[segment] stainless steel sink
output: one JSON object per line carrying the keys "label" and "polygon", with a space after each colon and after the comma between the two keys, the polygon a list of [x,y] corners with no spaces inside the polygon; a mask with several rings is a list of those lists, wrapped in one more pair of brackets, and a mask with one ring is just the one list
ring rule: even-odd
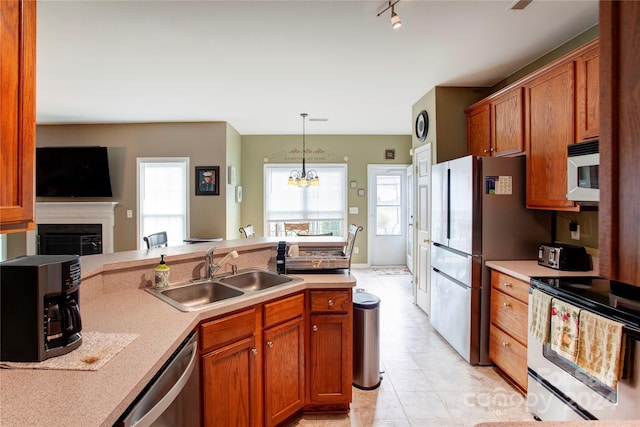
{"label": "stainless steel sink", "polygon": [[205,309],[218,302],[244,295],[241,290],[235,289],[215,281],[207,280],[197,282],[175,285],[165,289],[146,289],[150,292],[169,304],[182,311],[195,311]]}
{"label": "stainless steel sink", "polygon": [[261,270],[250,270],[221,278],[220,282],[246,292],[252,292],[259,291],[271,288],[275,286],[286,284],[290,284],[301,281],[300,280],[273,272]]}
{"label": "stainless steel sink", "polygon": [[162,289],[147,288],[146,290],[176,308],[184,312],[203,310],[219,302],[282,285],[291,284],[301,282],[301,279],[291,277],[264,270],[250,269],[231,275],[199,280],[194,282],[188,282],[170,285],[170,287]]}

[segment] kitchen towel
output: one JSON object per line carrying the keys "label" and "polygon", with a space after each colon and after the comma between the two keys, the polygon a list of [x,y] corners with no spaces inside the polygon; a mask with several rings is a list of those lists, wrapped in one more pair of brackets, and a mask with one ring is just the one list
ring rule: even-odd
{"label": "kitchen towel", "polygon": [[551,305],[550,340],[551,349],[563,357],[575,363],[577,359],[579,324],[579,318],[580,310],[572,305],[552,297]]}
{"label": "kitchen towel", "polygon": [[622,375],[625,342],[622,324],[583,310],[580,314],[580,327],[578,345],[577,365],[583,369],[590,375],[614,389]]}
{"label": "kitchen towel", "polygon": [[66,354],[48,359],[41,362],[10,362],[6,361],[0,362],[0,368],[15,369],[39,369],[62,370],[75,370],[96,371],[134,340],[138,337],[138,334],[120,333],[82,332],[82,344],[76,349]]}
{"label": "kitchen towel", "polygon": [[530,302],[529,334],[543,344],[549,342],[550,323],[551,303],[552,297],[534,288],[531,295]]}

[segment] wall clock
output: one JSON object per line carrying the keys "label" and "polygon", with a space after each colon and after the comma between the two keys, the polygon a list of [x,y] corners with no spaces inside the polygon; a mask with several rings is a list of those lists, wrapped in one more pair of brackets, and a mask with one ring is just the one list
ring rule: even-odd
{"label": "wall clock", "polygon": [[426,110],[422,110],[418,115],[416,119],[415,129],[416,137],[421,141],[425,141],[428,131],[429,122],[428,117]]}

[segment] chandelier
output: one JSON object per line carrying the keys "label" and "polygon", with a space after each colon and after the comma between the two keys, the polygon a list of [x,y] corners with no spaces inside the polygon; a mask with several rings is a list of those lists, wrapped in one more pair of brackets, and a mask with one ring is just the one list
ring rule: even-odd
{"label": "chandelier", "polygon": [[305,159],[306,155],[305,132],[305,122],[308,115],[307,113],[301,113],[303,124],[302,143],[303,141],[302,160],[302,170],[295,170],[291,171],[288,181],[289,186],[305,187],[312,186],[319,186],[320,184],[319,178],[317,172],[313,170],[306,171],[306,163]]}

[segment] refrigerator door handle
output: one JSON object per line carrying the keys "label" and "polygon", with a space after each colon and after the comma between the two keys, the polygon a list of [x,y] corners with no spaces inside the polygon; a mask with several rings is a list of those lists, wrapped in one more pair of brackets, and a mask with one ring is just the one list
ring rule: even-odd
{"label": "refrigerator door handle", "polygon": [[451,170],[447,168],[446,187],[446,195],[447,200],[446,201],[447,205],[446,210],[446,235],[447,239],[451,239]]}
{"label": "refrigerator door handle", "polygon": [[449,275],[438,269],[432,266],[432,270],[436,273],[441,275],[446,278],[453,283],[465,289],[469,289],[469,286],[466,285]]}

